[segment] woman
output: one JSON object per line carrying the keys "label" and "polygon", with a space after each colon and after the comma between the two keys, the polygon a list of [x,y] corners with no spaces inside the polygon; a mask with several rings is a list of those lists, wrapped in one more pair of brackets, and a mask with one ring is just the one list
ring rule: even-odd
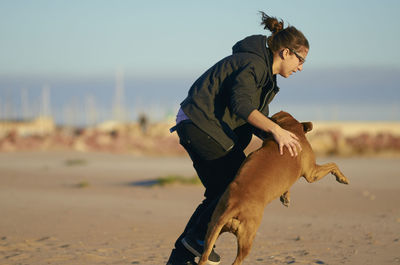
{"label": "woman", "polygon": [[[301,149],[297,137],[292,133],[283,129],[268,118],[269,110],[268,105],[279,90],[276,84],[276,73],[286,78],[298,71],[302,70],[309,48],[308,41],[301,32],[292,26],[284,28],[283,22],[260,11],[262,18],[262,25],[273,33],[268,37],[261,35],[250,36],[236,43],[233,47],[233,54],[218,62],[197,79],[190,89],[187,97],[181,104],[177,117],[177,124],[172,130],[176,129],[179,136],[181,145],[185,148],[193,162],[194,167],[202,183],[205,187],[205,198],[192,215],[184,231],[177,240],[166,265],[196,264],[194,260],[195,256],[200,256],[203,250],[203,242],[206,232],[208,223],[218,200],[234,177],[245,157],[244,150],[249,143],[253,134],[260,136],[264,133],[271,133],[279,146],[280,154],[287,150],[294,157]],[[221,258],[214,250],[209,257],[209,264],[219,264]]]}

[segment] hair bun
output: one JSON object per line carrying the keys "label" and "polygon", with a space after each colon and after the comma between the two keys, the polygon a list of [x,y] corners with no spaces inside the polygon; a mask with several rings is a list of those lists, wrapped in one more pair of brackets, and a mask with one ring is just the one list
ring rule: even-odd
{"label": "hair bun", "polygon": [[283,30],[284,26],[284,23],[281,19],[280,22],[277,18],[268,16],[268,15],[261,11],[260,12],[262,16],[262,20],[261,25],[263,25],[265,30],[266,29],[267,29],[272,32],[273,35],[277,33],[282,30]]}
{"label": "hair bun", "polygon": [[272,34],[267,37],[267,45],[270,50],[274,53],[278,51],[282,48],[286,48],[288,47],[297,50],[303,48],[309,49],[309,45],[308,41],[301,31],[297,30],[294,26],[291,26],[284,28],[284,22],[274,17],[271,17],[264,13],[265,12],[259,11],[262,16],[262,20],[261,25],[263,25],[264,29],[268,29]]}

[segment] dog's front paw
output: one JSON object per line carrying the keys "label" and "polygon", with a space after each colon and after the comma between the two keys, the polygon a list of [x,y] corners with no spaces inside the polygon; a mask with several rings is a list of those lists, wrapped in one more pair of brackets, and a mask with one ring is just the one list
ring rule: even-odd
{"label": "dog's front paw", "polygon": [[337,175],[336,178],[337,182],[345,184],[349,184],[349,182],[347,178],[343,175],[341,176]]}
{"label": "dog's front paw", "polygon": [[286,192],[280,196],[280,200],[284,206],[289,207],[290,203],[290,200],[289,191]]}
{"label": "dog's front paw", "polygon": [[349,180],[345,177],[343,173],[338,170],[337,172],[334,172],[334,176],[336,177],[337,182],[345,184],[349,184]]}

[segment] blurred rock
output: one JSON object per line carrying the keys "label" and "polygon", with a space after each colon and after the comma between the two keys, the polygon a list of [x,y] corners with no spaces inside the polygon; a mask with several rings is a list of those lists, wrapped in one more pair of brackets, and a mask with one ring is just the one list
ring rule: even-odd
{"label": "blurred rock", "polygon": [[[70,128],[56,127],[52,121],[43,118],[32,121],[22,122],[0,122],[0,151],[6,152],[36,150],[75,150],[83,152],[99,152],[128,153],[138,155],[163,156],[176,155],[186,155],[185,150],[180,146],[177,134],[169,132],[169,128],[173,126],[173,122],[165,122],[151,123],[147,121],[145,130],[141,121],[133,123],[124,123],[113,121],[108,121],[93,127],[83,128]],[[317,156],[400,156],[400,123],[378,123],[368,122],[362,123],[336,122],[330,123],[326,122],[322,123],[315,122],[313,130],[306,135]],[[262,142],[259,138],[254,137],[245,151],[248,154],[261,146]]]}

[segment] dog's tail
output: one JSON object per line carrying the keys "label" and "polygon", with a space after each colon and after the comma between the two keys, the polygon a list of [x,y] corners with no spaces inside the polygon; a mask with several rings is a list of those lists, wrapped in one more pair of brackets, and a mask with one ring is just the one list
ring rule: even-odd
{"label": "dog's tail", "polygon": [[233,208],[232,210],[223,211],[225,212],[220,216],[213,216],[219,211],[214,211],[214,213],[208,227],[207,233],[205,239],[204,251],[202,255],[198,264],[199,265],[205,265],[212,250],[214,245],[218,238],[224,226],[235,216],[236,212],[237,211],[233,212]]}

